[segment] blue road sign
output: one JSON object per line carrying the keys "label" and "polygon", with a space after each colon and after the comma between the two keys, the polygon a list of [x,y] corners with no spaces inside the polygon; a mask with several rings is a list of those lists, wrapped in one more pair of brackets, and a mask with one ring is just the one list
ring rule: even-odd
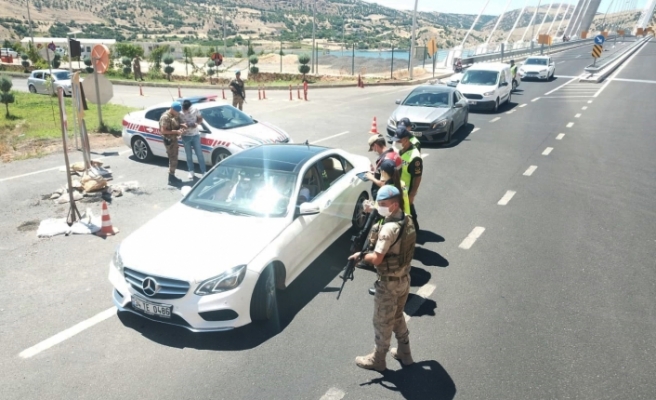
{"label": "blue road sign", "polygon": [[605,37],[602,35],[597,35],[594,39],[594,43],[602,46],[605,41]]}

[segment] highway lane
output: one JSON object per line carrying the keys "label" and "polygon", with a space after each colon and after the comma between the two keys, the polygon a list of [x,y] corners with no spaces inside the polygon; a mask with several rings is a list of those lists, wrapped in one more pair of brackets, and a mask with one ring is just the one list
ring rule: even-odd
{"label": "highway lane", "polygon": [[[2,304],[17,305],[1,313],[2,325],[14,334],[0,355],[5,360],[2,384],[12,387],[12,396],[34,398],[48,385],[51,398],[90,398],[101,389],[105,397],[205,398],[217,393],[224,398],[261,398],[265,390],[268,398],[319,398],[327,392],[347,394],[345,398],[452,398],[455,392],[462,398],[524,398],[563,397],[555,388],[562,378],[544,382],[551,366],[573,361],[557,349],[564,339],[554,335],[569,326],[571,314],[549,310],[548,338],[532,326],[542,327],[538,307],[529,300],[535,292],[541,301],[563,289],[557,278],[542,282],[535,278],[537,266],[550,261],[527,220],[544,205],[545,194],[526,204],[525,180],[534,181],[545,174],[544,157],[556,157],[561,150],[552,137],[564,131],[563,146],[575,128],[565,131],[566,118],[583,105],[564,99],[529,101],[559,86],[564,81],[524,83],[514,112],[493,123],[494,114],[471,115],[473,133],[462,132],[452,148],[427,148],[426,168],[431,174],[418,199],[422,227],[430,229],[415,264],[413,293],[428,282],[436,287],[429,300],[409,322],[415,359],[426,368],[402,371],[391,360],[385,379],[400,392],[389,391],[374,380],[380,375],[356,369],[352,358],[371,350],[371,300],[366,292],[373,274],[359,270],[339,303],[323,287],[337,285],[335,265],[342,266],[346,238],[329,250],[282,298],[280,327],[250,328],[231,333],[199,336],[129,317],[110,319],[30,359],[18,359],[20,351],[109,307],[109,285],[106,281],[107,262],[118,237],[102,242],[92,237],[58,238],[35,245],[34,232],[18,233],[15,229],[18,216],[42,217],[52,211],[52,206],[29,207],[29,203],[59,174],[45,173],[3,183],[3,232],[11,233],[3,246],[11,247],[15,269],[4,271],[3,282],[21,283],[14,287],[3,286]],[[357,107],[334,98],[331,108],[305,106],[301,113],[270,113],[270,117],[299,139],[328,137],[345,129],[354,132],[323,143],[363,154],[371,112],[384,121],[398,93],[378,93],[369,100],[354,90],[352,99],[363,99]],[[121,180],[137,176],[151,194],[116,200],[112,216],[124,236],[178,198],[176,192],[163,189],[163,166],[137,164],[124,156],[110,159]],[[498,201],[509,189],[518,192],[502,210],[507,213],[520,203],[522,213],[497,218]],[[457,248],[463,239],[478,225],[487,228],[469,251]],[[92,254],[66,261],[64,242],[69,249],[93,245]],[[606,398],[586,393],[588,381],[567,382],[580,398]],[[570,373],[594,371],[589,350],[582,363]],[[36,283],[42,289],[17,303],[17,298]],[[574,335],[564,345],[581,346],[586,339]],[[521,175],[531,164],[539,167],[531,178]],[[567,71],[574,75],[582,61],[574,61]],[[549,156],[540,155],[547,145],[555,148]],[[566,236],[562,241],[575,243],[579,236]],[[559,192],[558,185],[549,186],[546,194]],[[552,216],[533,222],[537,228]],[[304,120],[314,121],[310,129],[303,125]],[[576,147],[584,153],[586,142]],[[518,247],[508,236],[523,244]]]}

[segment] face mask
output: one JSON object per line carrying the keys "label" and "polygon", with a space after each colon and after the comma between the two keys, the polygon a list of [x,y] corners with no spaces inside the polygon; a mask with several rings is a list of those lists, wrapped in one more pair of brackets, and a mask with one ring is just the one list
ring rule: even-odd
{"label": "face mask", "polygon": [[395,142],[393,145],[396,150],[402,150],[403,148],[403,144],[402,146],[401,142]]}
{"label": "face mask", "polygon": [[391,210],[390,212],[389,207],[385,207],[379,206],[378,209],[378,213],[383,217],[387,217],[391,215]]}

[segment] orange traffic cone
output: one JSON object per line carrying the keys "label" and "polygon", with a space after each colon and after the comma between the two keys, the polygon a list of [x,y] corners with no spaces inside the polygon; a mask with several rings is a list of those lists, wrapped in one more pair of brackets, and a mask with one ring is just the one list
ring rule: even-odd
{"label": "orange traffic cone", "polygon": [[178,97],[181,98],[182,98],[181,91],[181,89],[179,85],[178,88]]}
{"label": "orange traffic cone", "polygon": [[113,227],[110,218],[106,201],[103,201],[102,206],[102,219],[101,230],[96,235],[103,236],[112,236],[118,233],[119,231],[118,229]]}
{"label": "orange traffic cone", "polygon": [[371,129],[369,133],[372,134],[378,135],[379,133],[377,129],[377,120],[375,116],[373,118],[372,125]]}
{"label": "orange traffic cone", "polygon": [[222,92],[222,99],[225,100],[226,100],[225,90],[223,87]]}
{"label": "orange traffic cone", "polygon": [[144,96],[141,82],[139,85],[140,96]]}

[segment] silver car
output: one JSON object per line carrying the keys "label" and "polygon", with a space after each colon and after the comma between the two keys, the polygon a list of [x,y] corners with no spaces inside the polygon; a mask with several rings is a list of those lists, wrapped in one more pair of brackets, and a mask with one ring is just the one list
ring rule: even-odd
{"label": "silver car", "polygon": [[71,85],[71,76],[69,71],[61,69],[52,69],[52,76],[53,78],[51,92],[48,92],[47,81],[50,76],[50,70],[36,70],[32,72],[27,81],[28,89],[31,93],[50,94],[55,94],[58,87],[62,87],[65,96],[71,96],[72,92]]}
{"label": "silver car", "polygon": [[467,125],[469,113],[467,99],[455,88],[444,85],[424,85],[416,88],[403,100],[395,101],[399,105],[389,118],[387,129],[388,138],[394,135],[398,122],[403,118],[408,118],[412,125],[411,132],[423,143],[450,143],[453,134],[463,127]]}

